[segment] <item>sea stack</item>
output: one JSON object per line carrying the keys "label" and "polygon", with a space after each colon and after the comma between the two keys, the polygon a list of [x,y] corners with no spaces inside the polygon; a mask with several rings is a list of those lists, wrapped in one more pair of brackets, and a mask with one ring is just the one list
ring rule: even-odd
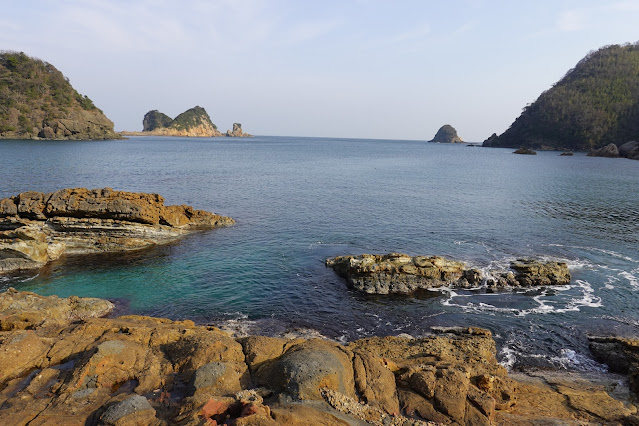
{"label": "sea stack", "polygon": [[226,135],[228,137],[252,137],[252,135],[243,132],[241,123],[233,123],[233,130],[227,130]]}
{"label": "sea stack", "polygon": [[455,128],[448,124],[441,127],[437,132],[435,136],[428,142],[449,143],[463,143],[463,140],[459,137]]}
{"label": "sea stack", "polygon": [[91,99],[78,93],[71,85],[66,77],[51,64],[28,56],[22,52],[0,52],[0,98],[5,107],[0,109],[0,139],[95,140],[112,139],[122,139],[114,130],[114,123],[106,117],[102,111],[94,105]]}

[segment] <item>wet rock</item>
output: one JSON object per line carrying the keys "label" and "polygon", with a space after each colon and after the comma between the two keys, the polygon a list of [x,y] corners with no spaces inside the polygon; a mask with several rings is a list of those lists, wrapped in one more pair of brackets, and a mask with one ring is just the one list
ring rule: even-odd
{"label": "wet rock", "polygon": [[590,151],[587,156],[595,157],[599,157],[618,158],[619,154],[618,147],[614,143],[610,143],[610,144],[595,150]]}
{"label": "wet rock", "polygon": [[135,193],[113,190],[109,188],[89,190],[84,188],[62,189],[53,193],[25,192],[13,197],[0,200],[0,273],[20,269],[37,268],[65,253],[76,254],[95,252],[132,250],[173,241],[190,231],[232,225],[233,219],[185,206],[164,206],[164,199],[158,194]]}
{"label": "wet rock", "polygon": [[533,286],[564,285],[570,283],[571,276],[566,263],[550,261],[546,262],[528,259],[518,259],[517,261],[511,262],[510,266],[515,272],[515,279],[519,285],[526,287]]}
{"label": "wet rock", "polygon": [[561,153],[560,156],[572,156],[575,154],[571,151],[565,151]]}
{"label": "wet rock", "polygon": [[365,254],[357,256],[341,256],[326,260],[326,265],[334,269],[337,274],[347,279],[350,285],[356,289],[368,293],[380,294],[399,293],[410,293],[420,289],[425,289],[453,285],[465,286],[479,284],[478,280],[481,275],[479,271],[467,269],[465,263],[436,256],[418,256],[412,257],[406,254],[393,253],[385,255],[373,255]]}
{"label": "wet rock", "polygon": [[465,263],[436,256],[411,256],[404,254],[392,253],[385,255],[375,255],[365,254],[357,256],[343,256],[327,259],[325,264],[347,280],[352,287],[363,292],[375,294],[411,293],[421,289],[429,289],[447,286],[469,288],[484,284],[501,287],[508,286],[535,286],[568,284],[571,278],[566,263],[550,261],[545,262],[531,259],[520,259],[510,263],[511,271],[489,271],[485,278],[480,270],[467,267]]}

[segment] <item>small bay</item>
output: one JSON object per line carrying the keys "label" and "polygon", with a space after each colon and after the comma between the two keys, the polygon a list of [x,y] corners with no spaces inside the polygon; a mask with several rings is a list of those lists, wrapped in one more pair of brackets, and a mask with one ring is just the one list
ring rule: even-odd
{"label": "small bay", "polygon": [[[583,370],[603,368],[591,359],[587,346],[586,334],[634,332],[639,324],[639,202],[639,162],[622,159],[591,158],[577,152],[573,157],[560,157],[558,152],[539,152],[537,156],[514,156],[511,149],[493,149],[410,141],[281,137],[209,138],[134,137],[123,141],[70,142],[66,141],[0,141],[0,198],[31,190],[49,192],[68,187],[102,188],[162,194],[168,204],[186,204],[235,218],[236,226],[191,235],[176,243],[133,253],[68,257],[35,272],[0,277],[0,292],[11,286],[45,295],[103,297],[116,301],[119,313],[143,314],[211,323],[255,333],[273,334],[296,329],[312,330],[333,339],[348,340],[366,336],[408,333],[417,337],[436,325],[464,325],[491,328],[499,345],[499,359],[508,366],[547,366]],[[322,263],[335,255],[389,252],[444,255],[483,268],[504,266],[517,257],[555,258],[568,262],[574,280],[566,287],[495,291],[450,289],[407,296],[374,296],[357,293]]]}

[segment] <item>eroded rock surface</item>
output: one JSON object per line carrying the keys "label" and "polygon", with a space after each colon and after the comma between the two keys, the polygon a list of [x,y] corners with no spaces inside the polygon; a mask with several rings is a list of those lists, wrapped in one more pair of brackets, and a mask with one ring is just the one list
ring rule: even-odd
{"label": "eroded rock surface", "polygon": [[252,135],[243,132],[242,128],[240,123],[233,123],[233,130],[227,130],[226,134],[224,134],[228,137],[252,137]]}
{"label": "eroded rock surface", "polygon": [[0,273],[20,269],[36,268],[58,258],[64,253],[74,254],[78,253],[105,252],[137,249],[160,243],[170,242],[190,231],[232,225],[233,219],[185,206],[164,206],[164,198],[157,194],[136,193],[113,190],[109,188],[97,189],[74,188],[60,190],[53,193],[45,193],[30,191],[0,200]]}
{"label": "eroded rock surface", "polygon": [[451,286],[467,288],[483,284],[500,287],[509,286],[536,286],[569,284],[571,277],[566,263],[550,261],[546,262],[529,259],[521,259],[511,262],[509,271],[491,271],[485,275],[478,269],[469,267],[463,262],[452,260],[439,256],[413,256],[397,253],[383,255],[366,254],[355,256],[340,256],[326,260],[326,265],[334,269],[337,274],[347,279],[350,285],[358,290],[373,294],[411,293],[417,290]]}
{"label": "eroded rock surface", "polygon": [[[560,376],[527,376],[515,381],[495,359],[495,344],[489,331],[481,328],[437,328],[433,334],[419,338],[399,337],[374,337],[343,345],[329,340],[251,336],[236,339],[214,327],[197,326],[192,322],[137,316],[106,319],[94,317],[108,311],[109,302],[91,299],[44,297],[11,289],[0,296],[0,317],[3,321],[0,339],[0,424],[96,424],[129,425],[137,424],[334,425],[372,424],[381,425],[475,424],[555,424],[623,422],[634,424],[636,409],[622,393],[583,377],[575,380]],[[16,312],[30,319],[27,329],[17,324],[21,321]]]}

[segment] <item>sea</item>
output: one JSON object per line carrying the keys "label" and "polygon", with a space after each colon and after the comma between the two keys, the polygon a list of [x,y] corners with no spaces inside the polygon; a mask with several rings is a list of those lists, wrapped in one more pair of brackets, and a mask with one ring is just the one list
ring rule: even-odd
{"label": "sea", "polygon": [[[191,234],[178,242],[136,252],[62,258],[40,270],[0,277],[0,292],[12,287],[44,295],[102,297],[116,302],[116,314],[143,314],[215,325],[239,334],[322,336],[342,342],[372,336],[428,334],[433,326],[473,326],[491,329],[496,340],[499,361],[509,369],[546,368],[604,372],[588,351],[588,335],[639,335],[639,161],[588,157],[580,152],[568,157],[546,151],[534,156],[513,154],[513,149],[430,143],[425,141],[283,137],[223,138],[134,137],[116,141],[0,141],[0,199],[29,190],[48,192],[70,187],[104,188],[162,194],[166,204],[185,204],[235,218],[236,226]],[[345,281],[324,265],[325,259],[338,255],[391,252],[447,256],[480,268],[499,268],[520,257],[568,262],[573,281],[567,286],[499,290],[446,288],[407,296],[369,295],[350,289]]]}

